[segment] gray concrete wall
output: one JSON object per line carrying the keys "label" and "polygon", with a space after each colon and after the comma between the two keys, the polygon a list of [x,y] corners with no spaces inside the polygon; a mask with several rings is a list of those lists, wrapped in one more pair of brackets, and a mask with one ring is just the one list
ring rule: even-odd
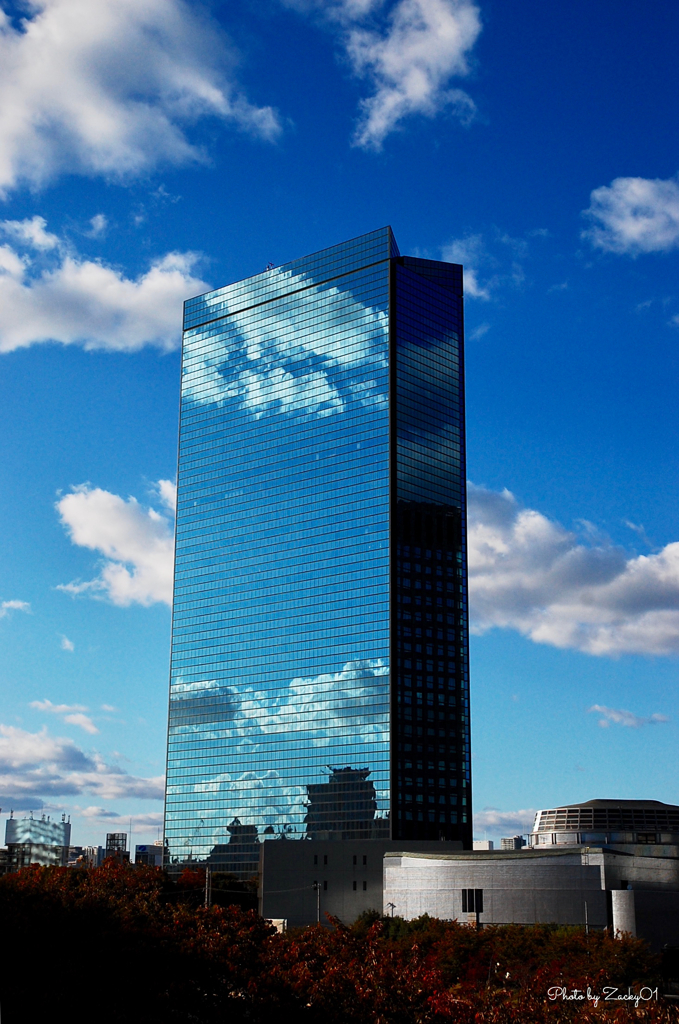
{"label": "gray concrete wall", "polygon": [[515,923],[526,924],[554,922],[584,926],[586,917],[591,928],[604,928],[608,922],[606,894],[602,889],[600,864],[584,864],[578,851],[557,857],[528,854],[478,854],[446,858],[386,855],[384,867],[384,905],[395,903],[395,914],[411,920],[425,913],[443,919],[468,920],[462,909],[462,889],[483,889],[484,910],[479,916],[479,923]]}
{"label": "gray concrete wall", "polygon": [[312,886],[315,881],[320,882],[320,923],[327,924],[326,912],[350,925],[364,911],[372,909],[383,912],[383,857],[386,852],[396,850],[413,850],[417,852],[461,851],[461,842],[422,841],[400,842],[385,840],[338,841],[271,840],[263,843],[260,852],[260,876],[259,905],[262,916],[269,919],[286,919],[290,928],[316,923],[317,917],[317,895]]}
{"label": "gray concrete wall", "polygon": [[662,889],[679,890],[679,850],[675,847],[656,847],[634,846],[627,851],[616,851],[607,849],[602,852],[606,889],[626,888],[628,883],[635,889],[643,889],[658,890]]}

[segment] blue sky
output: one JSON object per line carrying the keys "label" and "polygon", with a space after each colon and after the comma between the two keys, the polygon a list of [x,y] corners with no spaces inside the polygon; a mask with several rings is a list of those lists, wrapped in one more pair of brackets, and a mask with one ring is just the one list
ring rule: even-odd
{"label": "blue sky", "polygon": [[38,0],[0,6],[0,355],[3,436],[0,578],[0,763],[2,808],[72,814],[74,843],[102,843],[106,831],[132,828],[134,842],[155,839],[161,823],[170,617],[172,483],[175,476],[181,300],[390,223],[403,253],[465,263],[466,278],[468,450],[472,619],[473,744],[478,837],[525,831],[536,808],[597,797],[650,798],[679,803],[676,757],[679,556],[676,383],[679,341],[677,123],[676,5],[575,1],[567,6],[450,0],[265,0],[201,5],[172,0]]}

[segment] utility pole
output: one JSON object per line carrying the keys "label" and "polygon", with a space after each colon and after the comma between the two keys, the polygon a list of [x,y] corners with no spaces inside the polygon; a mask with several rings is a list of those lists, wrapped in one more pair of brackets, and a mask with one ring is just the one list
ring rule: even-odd
{"label": "utility pole", "polygon": [[391,902],[386,905],[390,908],[391,908],[391,916],[393,920],[394,915],[395,905],[393,902]]}
{"label": "utility pole", "polygon": [[589,933],[588,920],[588,906],[587,901],[584,902],[585,916],[585,930],[587,937]]}
{"label": "utility pole", "polygon": [[317,904],[317,924],[320,924],[320,893],[321,889],[320,882],[316,881],[311,886],[316,890]]}

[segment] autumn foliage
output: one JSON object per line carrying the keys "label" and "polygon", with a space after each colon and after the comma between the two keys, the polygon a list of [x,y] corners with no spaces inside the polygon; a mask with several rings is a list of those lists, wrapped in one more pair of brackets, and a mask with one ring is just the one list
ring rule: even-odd
{"label": "autumn foliage", "polygon": [[[100,869],[31,868],[0,879],[0,918],[4,943],[0,968],[0,1000],[3,1024],[46,1020],[57,1023],[91,1014],[143,1024],[297,1021],[319,1024],[544,1024],[614,1022],[679,1024],[679,1009],[660,998],[643,1001],[638,1007],[626,1000],[602,1002],[603,986],[616,987],[623,994],[658,985],[658,961],[639,940],[551,927],[489,927],[481,930],[425,918],[412,922],[366,915],[349,928],[338,921],[280,935],[253,911],[237,906],[202,907],[203,872],[186,872],[174,883],[163,872],[108,862]],[[226,878],[219,887],[225,899],[249,888]],[[547,998],[553,988],[582,998]]]}

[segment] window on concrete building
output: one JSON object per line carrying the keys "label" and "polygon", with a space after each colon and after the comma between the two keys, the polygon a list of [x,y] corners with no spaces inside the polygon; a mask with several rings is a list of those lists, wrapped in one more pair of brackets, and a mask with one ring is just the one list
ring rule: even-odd
{"label": "window on concrete building", "polygon": [[353,890],[356,891],[357,889],[357,882],[355,879],[353,882]]}
{"label": "window on concrete building", "polygon": [[483,913],[483,889],[462,889],[462,909],[463,913]]}
{"label": "window on concrete building", "polygon": [[327,890],[328,888],[328,884],[327,880],[324,880],[323,885],[324,890]]}
{"label": "window on concrete building", "polygon": [[363,881],[363,891],[367,891],[367,881]]}

